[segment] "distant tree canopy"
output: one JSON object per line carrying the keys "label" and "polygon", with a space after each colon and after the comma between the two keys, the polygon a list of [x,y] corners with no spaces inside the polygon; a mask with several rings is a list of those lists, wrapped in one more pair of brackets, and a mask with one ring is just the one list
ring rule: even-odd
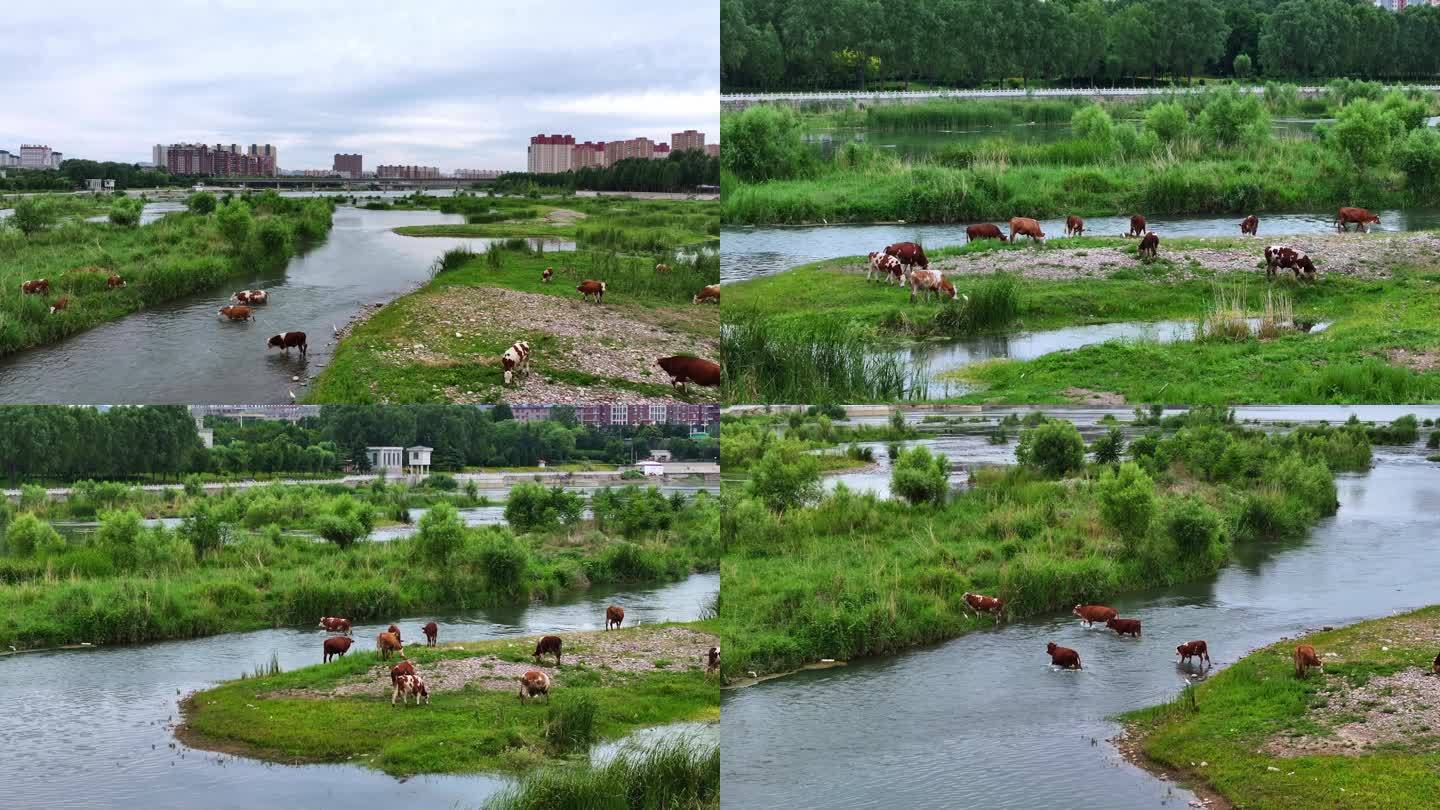
{"label": "distant tree canopy", "polygon": [[201,179],[196,176],[171,175],[164,170],[145,169],[135,164],[74,159],[63,160],[59,170],[8,170],[6,178],[0,179],[0,191],[67,191],[77,188],[90,179],[114,179],[116,189],[188,186]]}
{"label": "distant tree canopy", "polygon": [[430,446],[435,470],[453,470],[468,466],[533,466],[541,457],[552,463],[586,460],[607,463],[625,463],[648,456],[651,449],[668,449],[676,459],[717,459],[719,442],[710,438],[691,439],[686,425],[651,425],[601,429],[575,424],[573,411],[563,414],[565,421],[496,420],[496,414],[467,406],[441,405],[395,406],[325,406],[320,416],[293,423],[282,421],[238,421],[211,417],[206,425],[214,429],[214,448],[204,449],[188,409],[177,406],[119,407],[103,412],[90,408],[43,405],[0,406],[0,477],[12,481],[30,479],[116,479],[158,476],[170,481],[194,472],[246,473],[339,471],[348,461],[363,469],[366,446]]}
{"label": "distant tree canopy", "polygon": [[585,168],[573,171],[547,174],[511,173],[500,176],[493,187],[502,193],[523,193],[532,188],[559,188],[607,191],[648,191],[671,192],[694,190],[699,185],[719,185],[719,160],[700,150],[681,150],[664,159],[633,158],[619,161],[611,166],[603,168]]}
{"label": "distant tree canopy", "polygon": [[861,88],[874,81],[900,82],[923,81],[964,87],[1013,78],[1025,84],[1038,79],[1081,84],[1108,84],[1127,79],[1216,75],[1228,77],[1307,78],[1347,75],[1371,78],[1419,78],[1440,75],[1440,8],[1416,3],[1396,15],[1365,0],[1286,0],[1277,4],[1260,0],[888,0],[721,0],[721,70],[724,89]]}

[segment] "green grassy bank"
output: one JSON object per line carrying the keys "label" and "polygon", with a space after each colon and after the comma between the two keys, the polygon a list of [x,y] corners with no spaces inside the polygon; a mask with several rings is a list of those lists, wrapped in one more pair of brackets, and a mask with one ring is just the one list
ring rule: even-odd
{"label": "green grassy bank", "polygon": [[[374,652],[357,650],[337,660],[289,672],[229,682],[189,697],[183,705],[185,724],[177,733],[188,745],[281,762],[349,762],[396,775],[525,770],[569,755],[584,755],[592,743],[617,738],[643,727],[688,720],[719,720],[719,691],[716,679],[705,677],[698,655],[688,661],[662,661],[663,667],[639,658],[659,639],[681,628],[696,647],[714,638],[712,624],[650,625],[617,631],[566,634],[566,651],[575,661],[554,669],[551,702],[519,702],[514,677],[485,674],[485,662],[491,669],[508,664],[531,665],[535,639],[511,639],[408,647],[406,653],[423,678],[445,664],[478,659],[479,671],[463,688],[440,688],[440,677],[426,678],[431,690],[429,705],[392,706],[388,667]],[[332,689],[356,685],[361,688],[337,695]]]}
{"label": "green grassy bank", "polygon": [[[1130,744],[1149,762],[1183,774],[1185,780],[1212,790],[1233,806],[1259,809],[1303,807],[1362,808],[1418,808],[1432,801],[1440,762],[1430,667],[1440,636],[1440,606],[1291,639],[1257,650],[1206,681],[1190,687],[1174,702],[1126,714]],[[1305,681],[1295,677],[1292,656],[1296,644],[1312,644],[1325,662],[1324,675],[1313,671]]]}
{"label": "green grassy bank", "polygon": [[1019,617],[1065,609],[1078,602],[1098,602],[1122,592],[1198,579],[1212,574],[1226,563],[1231,546],[1262,538],[1299,537],[1337,506],[1332,470],[1368,468],[1369,442],[1362,426],[1304,428],[1275,437],[1233,426],[1218,412],[1203,411],[1174,423],[1186,425],[1171,435],[1154,434],[1135,439],[1124,454],[1135,461],[1118,465],[1125,440],[1113,434],[1090,449],[1098,460],[1087,464],[1084,444],[1069,422],[1036,420],[1019,436],[1019,468],[973,470],[970,489],[950,497],[944,471],[923,451],[900,452],[892,482],[894,501],[838,490],[821,498],[816,463],[799,448],[778,440],[753,467],[748,482],[728,490],[722,524],[724,593],[721,606],[727,675],[784,671],[815,660],[889,654],[915,645],[942,640],[993,622],[972,617],[960,595],[969,590],[1006,599],[1008,617]]}

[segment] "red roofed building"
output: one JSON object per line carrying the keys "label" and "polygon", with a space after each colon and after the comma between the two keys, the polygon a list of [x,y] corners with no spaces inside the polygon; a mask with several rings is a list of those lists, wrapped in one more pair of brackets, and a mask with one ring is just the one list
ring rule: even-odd
{"label": "red roofed building", "polygon": [[551,173],[569,171],[572,167],[572,159],[575,143],[574,135],[561,135],[557,134],[547,135],[541,134],[531,137],[528,149],[527,170],[531,173]]}

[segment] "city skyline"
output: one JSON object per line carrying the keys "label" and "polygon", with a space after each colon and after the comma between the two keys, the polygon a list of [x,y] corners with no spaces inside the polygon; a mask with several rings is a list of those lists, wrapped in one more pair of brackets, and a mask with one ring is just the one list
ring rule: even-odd
{"label": "city skyline", "polygon": [[[0,57],[0,73],[7,75],[7,115],[0,119],[0,143],[46,143],[70,157],[131,163],[148,162],[155,143],[274,143],[285,169],[327,169],[336,153],[364,153],[367,163],[435,166],[447,174],[458,169],[525,170],[528,137],[540,131],[580,131],[659,139],[688,128],[718,134],[718,2],[630,10],[579,4],[565,12],[513,2],[489,4],[482,15],[463,3],[435,2],[421,14],[378,3],[316,3],[300,9],[276,8],[259,15],[230,14],[223,38],[200,41],[188,33],[194,15],[169,13],[163,5],[142,16],[101,9],[75,14],[70,2],[15,8],[7,16],[11,45]],[[382,23],[354,30],[333,24],[338,15],[363,13]],[[84,35],[53,39],[57,25]]]}

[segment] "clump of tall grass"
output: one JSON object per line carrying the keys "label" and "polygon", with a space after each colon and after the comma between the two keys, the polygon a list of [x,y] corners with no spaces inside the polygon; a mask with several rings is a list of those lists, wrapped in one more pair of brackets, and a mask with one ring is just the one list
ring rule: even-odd
{"label": "clump of tall grass", "polygon": [[544,728],[544,734],[548,748],[554,753],[562,754],[587,748],[594,739],[597,705],[593,697],[584,692],[563,695],[552,705],[548,707]]}
{"label": "clump of tall grass", "polygon": [[718,746],[704,744],[690,737],[677,737],[642,748],[632,746],[604,764],[581,767],[571,765],[547,768],[534,772],[519,783],[493,796],[485,805],[486,810],[548,810],[561,807],[594,810],[632,810],[636,808],[708,808],[720,806],[720,750]]}
{"label": "clump of tall grass", "polygon": [[278,653],[273,653],[268,663],[257,664],[249,674],[242,673],[241,679],[259,679],[279,674],[283,672],[278,659]]}
{"label": "clump of tall grass", "polygon": [[448,250],[433,263],[431,270],[432,278],[442,273],[458,269],[478,255],[467,247],[456,247]]}
{"label": "clump of tall grass", "polygon": [[955,299],[947,302],[934,319],[934,325],[939,332],[952,336],[972,335],[979,332],[1007,327],[1019,316],[1021,309],[1020,284],[1012,274],[999,273],[988,278]]}
{"label": "clump of tall grass", "polygon": [[1253,314],[1248,310],[1244,287],[1223,287],[1218,287],[1196,328],[1196,340],[1210,340],[1235,341],[1247,340],[1253,337],[1260,339],[1273,339],[1287,332],[1297,331],[1292,301],[1289,295],[1281,291],[1267,290],[1261,310]]}
{"label": "clump of tall grass", "polygon": [[789,329],[761,318],[741,316],[724,325],[721,332],[722,396],[726,402],[779,402],[842,401],[871,402],[923,398],[926,392],[925,371],[894,354],[873,352],[865,335],[847,323],[829,322],[815,328]]}
{"label": "clump of tall grass", "polygon": [[1072,101],[987,102],[962,101],[933,101],[918,104],[896,105],[874,105],[867,110],[865,123],[868,128],[882,131],[935,130],[1020,123],[1046,123],[1059,124],[1069,122],[1077,104]]}

